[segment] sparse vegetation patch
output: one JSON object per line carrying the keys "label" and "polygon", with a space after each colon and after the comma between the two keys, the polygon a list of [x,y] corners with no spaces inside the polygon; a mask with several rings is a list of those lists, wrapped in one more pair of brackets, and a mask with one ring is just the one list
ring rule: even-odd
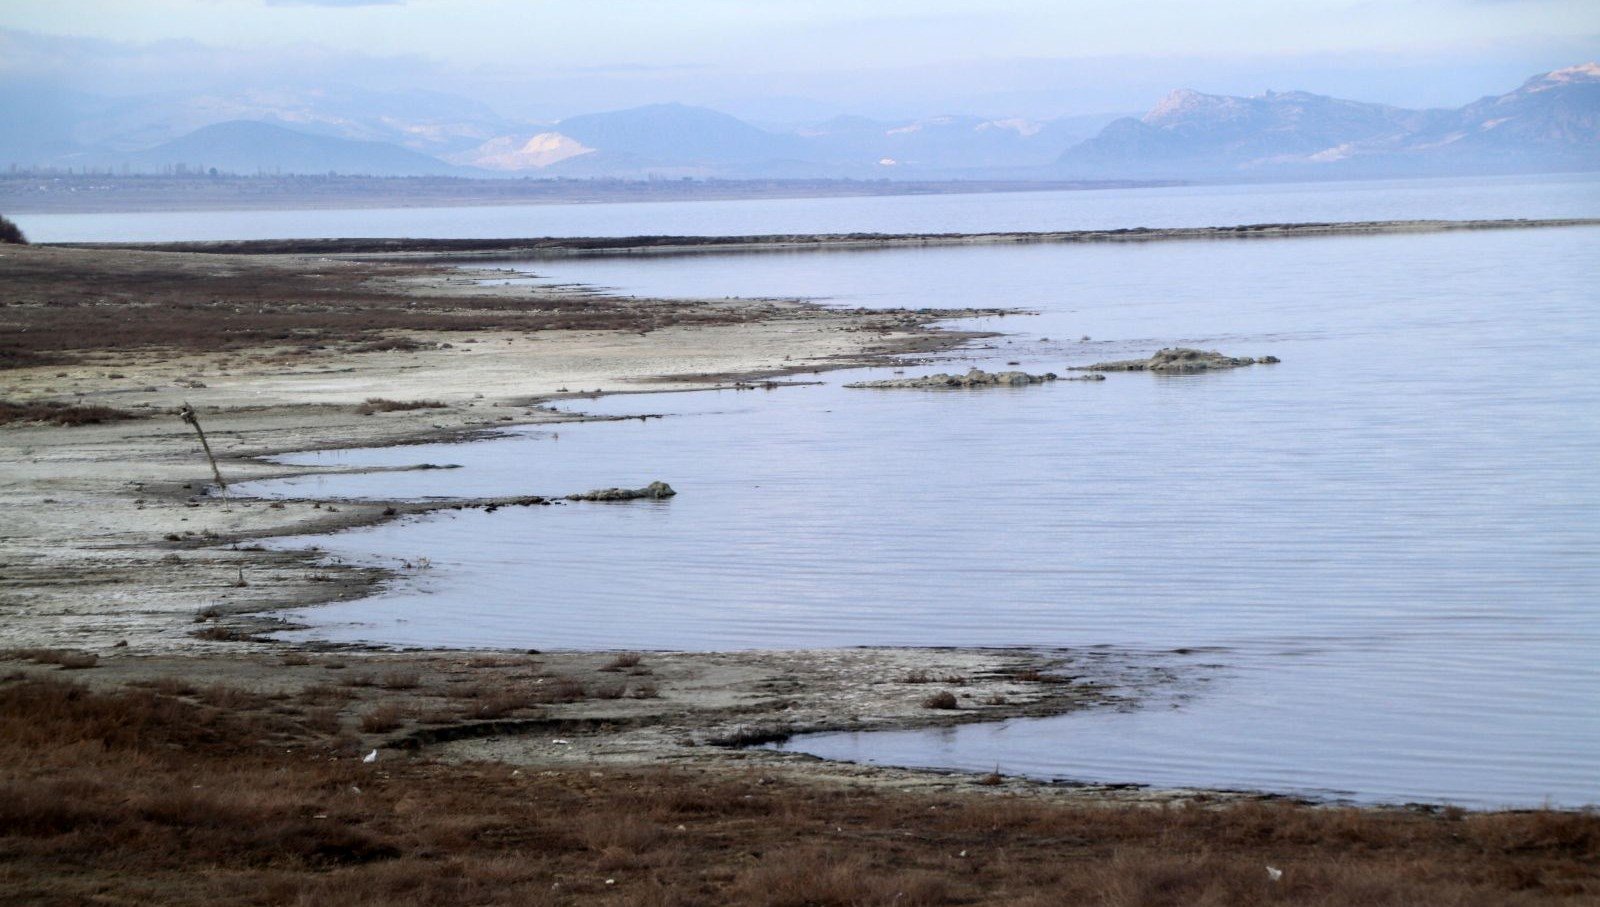
{"label": "sparse vegetation patch", "polygon": [[64,426],[73,426],[121,421],[139,418],[137,414],[128,411],[100,405],[73,405],[56,402],[36,402],[22,403],[4,400],[0,400],[0,424],[32,422]]}
{"label": "sparse vegetation patch", "polygon": [[[411,719],[406,697],[368,687],[362,696],[402,696],[398,701],[352,702],[350,688],[324,688],[331,699],[212,686],[200,689],[158,677],[145,687],[99,689],[40,675],[0,680],[0,888],[17,903],[310,904],[540,904],[989,905],[1106,904],[1506,905],[1585,904],[1600,898],[1600,814],[1541,810],[1488,814],[1305,807],[1291,803],[1112,805],[1009,795],[999,771],[938,794],[806,783],[772,769],[614,769],[592,765],[517,770],[494,762],[440,762],[355,735],[387,733]],[[778,733],[771,728],[739,732],[743,744]],[[416,720],[450,722],[451,716],[422,711]]]}
{"label": "sparse vegetation patch", "polygon": [[357,412],[368,415],[383,412],[405,411],[446,408],[446,404],[440,401],[432,400],[420,400],[404,401],[375,397],[370,397],[357,407]]}

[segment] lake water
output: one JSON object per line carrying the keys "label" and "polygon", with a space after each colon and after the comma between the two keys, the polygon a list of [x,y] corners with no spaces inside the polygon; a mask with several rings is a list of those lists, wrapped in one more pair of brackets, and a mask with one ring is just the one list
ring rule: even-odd
{"label": "lake water", "polygon": [[[1370,801],[1449,801],[1473,807],[1600,802],[1600,373],[1600,228],[1137,245],[972,247],[531,263],[529,280],[588,281],[646,294],[814,296],[852,305],[1018,306],[1041,314],[978,322],[1009,335],[948,357],[939,369],[1018,362],[1032,372],[1187,345],[1282,358],[1283,364],[1192,376],[1112,374],[1107,381],[970,392],[848,390],[841,383],[882,373],[825,373],[816,387],[604,398],[574,407],[601,413],[669,413],[669,419],[516,430],[484,443],[301,455],[294,461],[329,465],[459,463],[463,469],[297,479],[254,488],[262,494],[398,497],[552,494],[665,479],[681,493],[667,502],[454,512],[288,544],[321,544],[332,557],[391,564],[426,556],[433,564],[367,600],[289,614],[314,638],[422,645],[715,649],[884,644],[1195,649],[1171,658],[1212,678],[1136,709],[921,732],[810,736],[789,746],[829,757],[1084,780],[1250,788]],[[1409,216],[1600,215],[1600,181],[1552,180],[1207,190],[1152,215],[1145,191],[1123,193],[1124,226]],[[988,212],[947,229],[996,229],[1035,218],[1029,197],[827,200],[885,207],[864,229],[919,221],[921,204],[973,204]],[[1059,193],[1057,218],[1040,228],[1071,228],[1079,193]]]}
{"label": "lake water", "polygon": [[859,232],[978,232],[1229,225],[1266,222],[1426,218],[1455,219],[1596,216],[1594,174],[1488,178],[1103,190],[954,195],[727,201],[450,207],[11,215],[34,242],[159,241],[336,237],[410,237],[477,238],[554,236],[705,235]]}

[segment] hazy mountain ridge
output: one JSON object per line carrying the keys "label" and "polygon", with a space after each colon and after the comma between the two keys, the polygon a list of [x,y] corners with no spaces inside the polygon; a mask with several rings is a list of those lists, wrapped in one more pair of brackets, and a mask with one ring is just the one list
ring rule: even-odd
{"label": "hazy mountain ridge", "polygon": [[1600,66],[1589,63],[1535,76],[1513,91],[1452,110],[1412,110],[1297,92],[1270,93],[1248,98],[1175,90],[1142,117],[1118,119],[1094,138],[1068,149],[1057,162],[1066,175],[1205,178],[1275,175],[1304,176],[1390,175],[1600,167]]}
{"label": "hazy mountain ridge", "polygon": [[845,115],[787,131],[764,130],[722,112],[679,104],[660,104],[572,117],[553,123],[512,122],[469,100],[439,93],[338,90],[121,98],[0,87],[0,116],[18,126],[0,136],[0,162],[160,172],[177,164],[236,172],[365,173],[376,175],[789,178],[1229,179],[1334,177],[1600,168],[1600,66],[1591,63],[1533,76],[1515,90],[1452,110],[1415,110],[1293,91],[1238,98],[1177,89],[1141,117],[1081,116],[1042,120],[953,114],[898,122]]}
{"label": "hazy mountain ridge", "polygon": [[462,175],[461,169],[431,156],[383,142],[350,140],[301,132],[268,123],[238,120],[206,126],[175,140],[117,159],[138,171],[159,171],[167,167],[210,168],[233,173],[275,172],[290,173],[341,173],[377,176]]}

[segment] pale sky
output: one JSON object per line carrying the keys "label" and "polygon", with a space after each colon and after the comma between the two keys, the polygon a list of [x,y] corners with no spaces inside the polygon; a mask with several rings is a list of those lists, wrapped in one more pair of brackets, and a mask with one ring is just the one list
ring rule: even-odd
{"label": "pale sky", "polygon": [[1237,93],[1298,88],[1401,104],[1457,104],[1509,89],[1530,74],[1600,56],[1600,0],[980,0],[678,0],[26,0],[0,0],[0,76],[55,72],[116,92],[324,79],[381,87],[439,86],[523,115],[572,113],[662,100],[765,107],[769,119],[789,108],[868,113],[895,106],[931,113],[991,102],[989,113],[1096,112],[1144,107],[1151,95],[1178,86]]}

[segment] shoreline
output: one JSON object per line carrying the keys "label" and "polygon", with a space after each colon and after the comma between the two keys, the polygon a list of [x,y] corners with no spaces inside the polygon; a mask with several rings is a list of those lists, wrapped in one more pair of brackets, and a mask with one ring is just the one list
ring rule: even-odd
{"label": "shoreline", "polygon": [[[19,423],[0,426],[0,462],[7,467],[0,500],[16,518],[18,530],[0,538],[0,556],[15,565],[0,580],[0,590],[30,598],[32,607],[11,614],[6,636],[14,645],[101,648],[146,631],[135,617],[118,627],[87,630],[106,606],[67,604],[81,583],[135,614],[147,606],[166,623],[181,606],[157,603],[176,595],[191,608],[238,615],[345,600],[384,579],[383,571],[315,568],[316,582],[294,581],[284,571],[313,570],[314,553],[249,550],[254,539],[333,532],[440,509],[524,504],[525,495],[457,501],[222,500],[204,494],[214,479],[191,431],[173,415],[181,404],[193,403],[229,482],[311,475],[324,470],[273,463],[264,458],[304,451],[468,441],[508,428],[630,418],[563,413],[546,404],[612,394],[782,387],[781,379],[807,373],[904,362],[901,357],[944,352],[985,334],[937,329],[935,323],[999,310],[897,312],[835,309],[793,300],[649,300],[556,288],[483,286],[446,268],[377,270],[349,263],[355,283],[383,282],[396,307],[429,295],[470,305],[573,300],[602,323],[656,306],[705,311],[707,318],[638,332],[628,329],[517,330],[511,325],[466,331],[385,330],[380,336],[406,342],[371,351],[283,349],[281,342],[226,352],[111,346],[56,363],[0,369],[0,398],[25,403],[53,402],[120,407],[139,419],[69,427]],[[217,260],[208,256],[24,248],[0,258],[0,276],[11,258],[41,255],[64,267],[106,258],[112,270],[155,260],[180,280]],[[262,280],[280,280],[284,271],[318,273],[329,265],[316,258],[276,257]],[[391,411],[361,413],[362,401],[380,397],[402,405]],[[264,582],[239,581],[240,569],[265,572]],[[102,576],[106,562],[117,563],[121,578]],[[543,491],[553,497],[588,489],[554,488]]]}
{"label": "shoreline", "polygon": [[1474,230],[1535,229],[1600,226],[1600,218],[1551,218],[1537,219],[1406,220],[1245,224],[1232,226],[1149,228],[1145,227],[1071,231],[903,234],[783,234],[716,236],[541,237],[480,239],[364,238],[118,243],[53,243],[50,247],[232,255],[322,255],[360,261],[399,261],[430,262],[557,259],[578,257],[716,254],[742,252],[833,251],[971,245],[1107,243],[1259,239],[1435,233]]}
{"label": "shoreline", "polygon": [[[863,312],[793,302],[693,300],[674,302],[750,316],[635,333],[613,330],[432,332],[404,331],[423,346],[311,356],[340,368],[309,368],[269,347],[226,354],[142,347],[102,350],[77,362],[0,370],[5,396],[140,406],[146,418],[81,427],[0,426],[1,500],[19,527],[0,539],[6,649],[70,650],[97,655],[96,667],[71,676],[96,684],[196,672],[210,659],[225,665],[217,682],[282,684],[278,655],[346,660],[372,670],[416,670],[439,659],[459,661],[467,683],[489,683],[499,669],[459,650],[396,652],[381,647],[299,645],[260,641],[258,635],[286,627],[265,614],[365,596],[394,573],[374,567],[323,564],[315,551],[269,551],[251,543],[271,536],[324,534],[446,508],[542,504],[525,497],[453,501],[220,500],[204,493],[212,478],[198,446],[171,410],[194,401],[229,480],[278,478],[324,471],[269,463],[261,458],[292,451],[468,440],[508,427],[593,420],[543,409],[546,401],[597,396],[568,387],[602,380],[611,393],[725,388],[771,375],[904,362],[901,356],[950,350],[976,335],[939,330],[934,323],[971,312]],[[507,714],[530,725],[491,727],[501,738],[492,745],[466,738],[425,742],[430,757],[550,765],[682,763],[681,737],[757,728],[752,739],[790,733],[871,728],[932,728],[962,722],[1057,714],[1135,694],[1139,684],[1095,683],[1084,689],[1055,684],[1064,654],[1016,649],[849,649],[788,652],[648,653],[643,660],[663,664],[652,697],[600,695],[553,703],[532,699]],[[1149,789],[1114,784],[1071,788],[1023,778],[980,783],[970,773],[836,764],[792,754],[702,747],[688,763],[784,768],[821,782],[878,785],[905,790],[971,786],[1120,802],[1171,803],[1283,799],[1264,793]],[[349,262],[351,286],[380,283],[402,301],[415,296],[498,302],[514,295],[440,269],[395,272]],[[180,267],[180,277],[212,268],[217,256],[44,248],[6,253],[8,258],[39,254],[70,264],[100,257],[122,266]],[[551,677],[582,675],[586,684],[605,683],[596,651],[539,654]],[[443,406],[362,414],[359,402],[379,387],[402,398],[434,397]],[[320,259],[278,256],[269,265],[274,278],[331,267]],[[625,309],[655,303],[584,292],[584,306]],[[960,691],[956,709],[923,707],[925,695],[947,686]],[[566,299],[571,288],[515,289],[517,298]],[[11,657],[9,668],[30,676],[64,671]],[[532,732],[576,727],[560,750]],[[618,703],[654,716],[648,733]],[[222,259],[234,281],[252,261]],[[346,734],[361,715],[347,706],[339,717]],[[387,736],[359,736],[359,745],[399,745]],[[422,730],[420,705],[402,726]],[[839,703],[853,697],[856,711],[840,714]],[[547,489],[552,496],[585,489]]]}
{"label": "shoreline", "polygon": [[1588,903],[1600,890],[1600,817],[1591,809],[1470,810],[1424,805],[1353,806],[1252,792],[1037,780],[1015,775],[835,762],[751,745],[809,731],[933,728],[1122,707],[1204,680],[1215,650],[875,648],[730,652],[464,651],[259,642],[267,611],[368,594],[386,570],[322,563],[313,551],[265,551],[251,540],[368,525],[456,503],[220,499],[207,493],[212,471],[177,407],[193,403],[229,481],[324,471],[263,461],[283,451],[473,439],[511,425],[557,425],[585,417],[549,411],[547,400],[735,386],[761,375],[850,367],[953,349],[969,337],[935,323],[965,313],[843,311],[787,300],[635,300],[562,290],[482,287],[439,268],[278,257],[0,248],[0,277],[14,293],[0,320],[28,335],[0,352],[0,399],[60,416],[44,403],[110,406],[135,418],[86,425],[0,424],[0,746],[1,891],[26,902],[679,904],[772,902],[775,889],[805,893],[784,903],[879,904],[1213,903]]}
{"label": "shoreline", "polygon": [[1194,184],[1184,180],[1128,179],[943,179],[899,180],[850,178],[645,180],[620,178],[440,177],[283,176],[185,175],[0,174],[0,210],[27,215],[152,213],[243,210],[256,211],[532,206],[671,202],[783,200],[1074,191],[1176,187]]}
{"label": "shoreline", "polygon": [[[796,302],[717,300],[689,304],[756,308],[752,319],[627,335],[612,331],[571,331],[532,340],[521,332],[473,331],[471,337],[409,331],[424,347],[330,355],[343,367],[316,370],[236,353],[219,363],[200,353],[158,349],[106,349],[77,362],[0,370],[0,398],[136,406],[141,419],[71,427],[0,425],[0,504],[16,517],[17,530],[0,538],[5,629],[0,636],[0,663],[29,677],[63,670],[31,667],[19,651],[81,653],[96,660],[92,669],[69,675],[98,689],[160,677],[220,674],[218,682],[282,686],[286,672],[278,657],[336,659],[371,670],[415,670],[442,660],[466,661],[469,677],[493,676],[467,651],[268,641],[262,635],[293,628],[279,613],[362,597],[398,575],[384,567],[324,563],[316,549],[274,550],[255,544],[267,538],[326,534],[444,510],[546,505],[581,489],[551,488],[545,494],[431,501],[221,498],[194,436],[173,413],[180,404],[193,403],[228,482],[389,469],[288,466],[266,458],[295,451],[470,441],[513,427],[638,418],[555,412],[546,403],[622,393],[643,394],[784,386],[773,377],[909,361],[904,357],[948,351],[984,334],[938,329],[936,322],[977,313],[843,310]],[[1049,673],[1072,660],[1070,653],[1017,649],[857,648],[830,650],[646,653],[660,689],[621,715],[609,695],[513,709],[528,726],[492,725],[499,739],[479,739],[469,720],[449,723],[457,738],[411,720],[405,736],[362,737],[361,746],[426,746],[431,756],[541,764],[553,755],[528,742],[527,727],[585,727],[561,760],[678,764],[683,736],[762,738],[873,727],[916,728],[1056,714],[1132,697],[1137,685],[1108,681],[1062,684]],[[760,765],[856,784],[922,788],[973,784],[968,773],[834,765],[793,753],[702,745],[690,763]],[[1132,803],[1277,798],[1266,794],[1151,790],[1123,785],[1072,787],[1072,797],[1112,796]],[[409,292],[501,299],[506,291],[436,270],[402,276]],[[379,384],[399,397],[434,396],[442,406],[360,414],[362,397]],[[595,677],[596,651],[561,651],[538,656],[556,674]],[[535,368],[551,358],[588,362],[586,377]],[[624,307],[651,303],[582,290],[585,305]],[[959,694],[957,708],[924,708],[921,700],[948,685]],[[324,261],[280,257],[274,269],[325,268]],[[1004,789],[1068,789],[1032,780],[1008,779]],[[119,252],[50,250],[70,262]],[[602,379],[607,390],[568,389]]]}

